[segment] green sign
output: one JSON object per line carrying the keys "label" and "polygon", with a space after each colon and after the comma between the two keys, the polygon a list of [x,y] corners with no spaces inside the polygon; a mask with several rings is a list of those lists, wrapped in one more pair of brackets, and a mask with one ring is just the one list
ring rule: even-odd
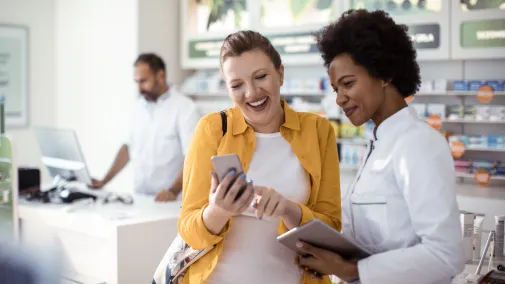
{"label": "green sign", "polygon": [[505,47],[505,19],[496,19],[492,20],[488,20],[468,21],[461,23],[460,30],[460,41],[461,47],[466,48],[482,48],[501,47]]}
{"label": "green sign", "polygon": [[319,53],[316,43],[315,36],[310,32],[306,32],[304,33],[297,33],[285,34],[271,35],[267,37],[278,52],[282,55],[293,55],[295,54],[300,55],[315,54]]}
{"label": "green sign", "polygon": [[189,41],[189,58],[192,59],[219,58],[220,49],[224,39],[207,39],[205,40],[193,40]]}
{"label": "green sign", "polygon": [[[314,35],[310,32],[303,33],[292,33],[288,34],[266,35],[267,37],[275,48],[281,55],[304,54],[315,54],[319,52]],[[206,39],[204,40],[193,40],[189,41],[189,59],[195,59],[218,58],[223,39]]]}

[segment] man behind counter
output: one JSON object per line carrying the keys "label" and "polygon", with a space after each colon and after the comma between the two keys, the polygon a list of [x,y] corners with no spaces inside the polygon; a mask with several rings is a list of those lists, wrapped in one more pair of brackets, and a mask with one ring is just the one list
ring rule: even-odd
{"label": "man behind counter", "polygon": [[105,177],[101,180],[93,179],[90,188],[101,188],[109,182],[131,161],[134,173],[134,192],[155,196],[155,201],[166,202],[176,199],[182,188],[182,173],[184,158],[193,131],[200,118],[195,104],[188,98],[169,88],[165,78],[165,64],[159,56],[151,53],[140,54],[134,64],[135,70],[135,80],[138,85],[141,96],[134,107],[127,140],[120,148],[112,165]]}

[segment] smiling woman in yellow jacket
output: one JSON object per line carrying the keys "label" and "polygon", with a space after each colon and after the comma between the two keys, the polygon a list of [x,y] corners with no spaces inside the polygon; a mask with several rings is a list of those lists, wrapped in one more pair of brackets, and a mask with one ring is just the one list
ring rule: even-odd
{"label": "smiling woman in yellow jacket", "polygon": [[[337,230],[341,228],[341,208],[339,172],[335,133],[328,120],[315,114],[295,112],[280,97],[280,88],[283,83],[284,69],[279,55],[268,40],[259,33],[251,31],[241,31],[227,36],[221,49],[220,62],[226,83],[235,107],[226,110],[227,122],[227,133],[223,136],[222,121],[219,113],[211,113],[201,119],[193,135],[192,142],[185,161],[183,184],[183,201],[178,227],[181,237],[194,249],[215,248],[191,266],[183,281],[190,284],[211,283],[274,283],[278,284],[319,283],[330,283],[328,277],[317,279],[301,275],[293,261],[295,253],[277,242],[276,236],[317,217]],[[213,155],[236,153],[242,162],[243,174],[232,172],[218,185],[211,161]],[[247,186],[245,192],[235,201],[238,189]],[[253,181],[247,185],[246,179]]]}

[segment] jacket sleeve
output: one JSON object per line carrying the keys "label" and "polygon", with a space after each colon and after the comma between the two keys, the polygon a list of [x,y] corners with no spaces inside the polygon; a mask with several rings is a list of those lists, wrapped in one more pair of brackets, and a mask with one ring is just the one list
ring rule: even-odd
{"label": "jacket sleeve", "polygon": [[[337,230],[341,231],[341,207],[340,184],[339,161],[335,133],[333,128],[327,119],[321,119],[321,124],[318,130],[319,140],[319,144],[321,151],[321,170],[320,185],[314,205],[310,207],[303,204],[298,204],[302,211],[302,215],[300,225],[306,223],[315,218],[319,219]],[[286,233],[288,229],[282,221],[279,228],[279,234]]]}
{"label": "jacket sleeve", "polygon": [[[403,155],[395,163],[395,173],[397,181],[408,207],[408,212],[403,213],[410,215],[413,227],[421,242],[409,248],[394,250],[374,255],[358,262],[358,267],[361,283],[405,283],[406,278],[411,284],[422,283],[438,283],[442,281],[448,281],[463,271],[464,267],[461,225],[459,219],[459,214],[455,191],[455,177],[453,160],[446,143],[441,136],[439,141],[425,139],[424,146],[414,152],[412,146],[402,151]],[[414,141],[409,141],[410,145],[415,145]]]}
{"label": "jacket sleeve", "polygon": [[208,198],[210,189],[211,179],[210,173],[212,169],[211,157],[217,153],[218,146],[222,135],[220,116],[217,114],[210,114],[202,118],[198,123],[192,136],[190,145],[184,162],[183,179],[182,206],[178,222],[178,231],[184,241],[194,249],[203,249],[211,247],[221,241],[229,227],[229,222],[219,235],[215,235],[208,231],[203,221],[202,216],[204,209],[208,206],[209,200]]}

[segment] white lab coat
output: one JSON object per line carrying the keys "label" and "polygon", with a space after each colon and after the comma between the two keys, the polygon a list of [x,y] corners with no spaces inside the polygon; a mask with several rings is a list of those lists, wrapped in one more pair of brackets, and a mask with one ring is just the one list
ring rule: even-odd
{"label": "white lab coat", "polygon": [[416,111],[408,107],[398,112],[379,125],[376,135],[377,139],[369,143],[367,151],[368,158],[364,160],[353,183],[343,194],[343,233],[373,253],[371,257],[357,262],[361,283],[366,284],[372,283],[405,284],[426,283],[447,284],[451,283],[451,278],[462,272],[464,268],[462,234],[455,192],[455,180],[454,164],[447,141],[437,132],[417,117]]}
{"label": "white lab coat", "polygon": [[128,136],[125,142],[128,146],[130,158],[134,173],[134,188],[135,192],[149,195],[153,195],[162,190],[169,189],[182,171],[184,160],[191,138],[200,117],[196,104],[190,99],[172,89],[164,94],[155,102],[148,102],[143,97],[139,99],[134,109],[131,121],[128,126]]}

